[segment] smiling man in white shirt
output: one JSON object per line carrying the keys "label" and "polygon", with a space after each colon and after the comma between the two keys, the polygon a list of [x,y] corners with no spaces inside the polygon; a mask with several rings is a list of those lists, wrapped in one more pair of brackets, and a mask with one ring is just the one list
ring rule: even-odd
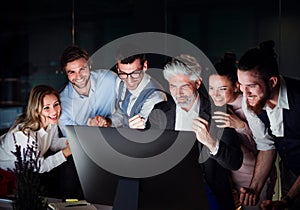
{"label": "smiling man in white shirt", "polygon": [[260,48],[254,48],[247,51],[240,59],[238,69],[238,78],[241,90],[244,96],[243,104],[243,108],[249,124],[255,138],[259,152],[257,157],[255,170],[252,181],[249,186],[242,187],[240,201],[247,205],[255,205],[258,201],[258,197],[264,183],[272,168],[277,154],[276,149],[281,158],[281,162],[280,166],[283,199],[276,201],[265,200],[261,206],[264,209],[300,209],[300,167],[299,163],[300,159],[300,115],[299,111],[300,105],[300,81],[291,78],[280,76],[277,61],[277,56],[273,49],[275,43],[272,41],[267,41],[260,44]]}

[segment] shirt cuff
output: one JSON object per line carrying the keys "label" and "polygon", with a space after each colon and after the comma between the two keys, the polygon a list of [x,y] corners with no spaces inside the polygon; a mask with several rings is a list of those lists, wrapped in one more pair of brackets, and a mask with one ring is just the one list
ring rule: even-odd
{"label": "shirt cuff", "polygon": [[216,146],[214,151],[210,151],[211,156],[212,155],[216,155],[218,152],[219,146],[219,142],[220,141],[216,140]]}

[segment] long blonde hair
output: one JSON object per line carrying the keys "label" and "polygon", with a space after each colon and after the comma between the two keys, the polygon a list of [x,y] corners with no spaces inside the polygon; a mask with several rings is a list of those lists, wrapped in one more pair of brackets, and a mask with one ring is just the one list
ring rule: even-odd
{"label": "long blonde hair", "polygon": [[22,115],[17,118],[13,126],[12,125],[12,129],[16,127],[16,126],[20,124],[19,130],[23,131],[24,134],[28,134],[29,131],[38,131],[42,126],[42,118],[41,114],[43,107],[43,100],[46,95],[50,95],[52,94],[56,96],[58,100],[59,104],[60,102],[61,104],[59,92],[52,87],[47,85],[36,85],[31,91],[29,97],[28,103],[25,111]]}

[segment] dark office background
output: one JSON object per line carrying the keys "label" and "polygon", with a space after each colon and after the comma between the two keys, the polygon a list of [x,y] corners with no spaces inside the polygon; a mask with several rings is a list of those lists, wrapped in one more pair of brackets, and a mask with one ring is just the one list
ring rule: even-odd
{"label": "dark office background", "polygon": [[43,83],[51,85],[58,89],[62,88],[66,81],[65,75],[61,73],[59,65],[59,57],[64,48],[74,43],[88,50],[91,55],[104,45],[123,36],[140,32],[162,32],[172,34],[183,38],[192,43],[205,53],[213,63],[226,51],[232,51],[236,53],[238,59],[248,48],[256,46],[262,41],[271,39],[275,41],[281,72],[284,75],[300,78],[299,68],[300,64],[300,17],[299,13],[300,5],[299,0],[182,0],[93,0],[58,0],[22,1],[8,1],[0,7],[0,104],[0,128],[7,127],[17,114],[21,113],[27,99],[29,91],[34,85]]}

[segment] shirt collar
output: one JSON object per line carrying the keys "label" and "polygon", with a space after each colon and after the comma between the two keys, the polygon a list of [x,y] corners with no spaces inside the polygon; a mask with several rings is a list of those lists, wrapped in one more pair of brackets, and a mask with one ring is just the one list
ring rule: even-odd
{"label": "shirt collar", "polygon": [[200,107],[200,102],[199,95],[198,93],[195,101],[190,111],[192,110],[194,112],[198,115],[199,115]]}
{"label": "shirt collar", "polygon": [[278,105],[276,105],[280,108],[287,109],[289,109],[289,105],[288,101],[287,90],[286,84],[284,78],[280,76],[280,85],[278,101]]}
{"label": "shirt collar", "polygon": [[[289,105],[288,100],[286,84],[284,79],[281,75],[280,77],[280,83],[278,99],[277,105],[275,106],[276,108],[289,109]],[[262,108],[265,110],[271,109],[270,108],[267,104]]]}
{"label": "shirt collar", "polygon": [[179,110],[177,111],[185,112],[191,114],[199,115],[200,107],[200,101],[199,94],[197,94],[196,100],[195,100],[193,105],[189,111],[188,112],[184,111],[181,107],[177,105],[176,108]]}
{"label": "shirt collar", "polygon": [[49,124],[46,129],[46,130],[43,128],[39,128],[41,129],[37,131],[39,135],[39,136],[43,136],[49,133],[51,129],[53,129],[56,125]]}
{"label": "shirt collar", "polygon": [[[129,90],[132,94],[133,95],[137,96],[137,95],[141,93],[142,89],[143,90],[150,80],[151,76],[147,74],[145,72],[141,81],[135,90]],[[126,83],[125,84],[126,86]]]}

